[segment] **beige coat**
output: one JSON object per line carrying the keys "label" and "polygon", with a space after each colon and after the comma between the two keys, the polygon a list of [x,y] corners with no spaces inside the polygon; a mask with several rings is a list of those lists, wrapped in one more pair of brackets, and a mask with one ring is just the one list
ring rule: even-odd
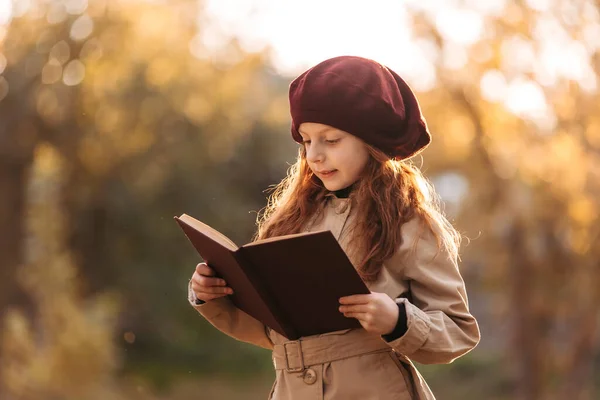
{"label": "beige coat", "polygon": [[[438,251],[437,241],[430,231],[415,219],[402,226],[403,243],[394,256],[384,264],[378,280],[367,285],[372,292],[381,292],[405,304],[408,329],[403,336],[388,343],[378,335],[370,334],[361,328],[302,338],[299,342],[291,342],[237,308],[226,297],[210,301],[202,305],[194,305],[194,293],[189,291],[189,300],[193,307],[218,329],[236,339],[273,350],[273,360],[276,371],[276,379],[269,398],[281,400],[379,399],[434,399],[433,394],[410,360],[425,364],[449,363],[474,348],[478,343],[480,335],[476,320],[469,312],[465,287],[457,265],[444,251]],[[347,253],[349,238],[347,234],[355,216],[350,210],[349,200],[331,197],[324,217],[307,230],[313,231],[330,229]],[[420,238],[415,248],[414,240],[418,234]]]}

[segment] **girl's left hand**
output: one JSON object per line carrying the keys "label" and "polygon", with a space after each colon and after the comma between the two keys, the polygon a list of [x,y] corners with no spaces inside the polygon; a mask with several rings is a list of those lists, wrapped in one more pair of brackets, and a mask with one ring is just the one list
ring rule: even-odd
{"label": "girl's left hand", "polygon": [[365,330],[372,333],[383,335],[391,333],[396,326],[399,315],[398,307],[394,300],[384,293],[378,293],[372,292],[371,294],[346,296],[339,299],[340,304],[339,311],[343,313],[345,317],[352,317],[357,319]]}

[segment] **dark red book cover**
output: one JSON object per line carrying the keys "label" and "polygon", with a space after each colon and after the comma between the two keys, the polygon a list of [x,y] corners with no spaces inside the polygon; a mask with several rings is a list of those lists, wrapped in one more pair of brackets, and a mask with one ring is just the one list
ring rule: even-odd
{"label": "dark red book cover", "polygon": [[344,317],[338,310],[340,297],[356,294],[366,294],[370,293],[330,230],[283,236],[250,243],[239,247],[224,235],[190,216],[185,214],[175,219],[204,261],[222,277],[235,292],[230,297],[235,306],[291,340],[306,336],[359,327],[357,319]]}

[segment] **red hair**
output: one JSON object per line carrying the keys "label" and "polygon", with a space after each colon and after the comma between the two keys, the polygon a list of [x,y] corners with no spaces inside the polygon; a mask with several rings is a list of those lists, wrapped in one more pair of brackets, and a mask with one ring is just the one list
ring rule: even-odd
{"label": "red hair", "polygon": [[[350,196],[353,211],[361,216],[354,227],[351,243],[352,252],[349,256],[363,280],[372,281],[376,279],[383,263],[397,251],[403,241],[399,227],[415,217],[420,217],[428,226],[437,239],[439,248],[444,247],[453,259],[457,259],[460,242],[460,236],[444,216],[440,207],[440,202],[431,185],[423,176],[418,168],[405,161],[392,160],[381,151],[367,144],[370,156],[361,177],[355,184]],[[259,214],[257,220],[258,231],[255,236],[255,240],[302,232],[309,220],[322,214],[325,208],[326,198],[329,192],[309,168],[304,147],[300,147],[296,163],[291,166],[286,177],[273,188],[266,207]]]}

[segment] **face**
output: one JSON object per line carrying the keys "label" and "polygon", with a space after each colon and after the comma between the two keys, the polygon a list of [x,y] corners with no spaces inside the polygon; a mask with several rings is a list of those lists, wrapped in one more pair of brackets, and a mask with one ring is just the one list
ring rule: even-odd
{"label": "face", "polygon": [[328,190],[334,191],[346,188],[356,182],[362,173],[369,159],[369,152],[364,142],[355,136],[333,127],[319,123],[305,122],[300,125],[299,132],[302,137],[306,152],[306,156],[308,164],[313,173],[320,179]]}

